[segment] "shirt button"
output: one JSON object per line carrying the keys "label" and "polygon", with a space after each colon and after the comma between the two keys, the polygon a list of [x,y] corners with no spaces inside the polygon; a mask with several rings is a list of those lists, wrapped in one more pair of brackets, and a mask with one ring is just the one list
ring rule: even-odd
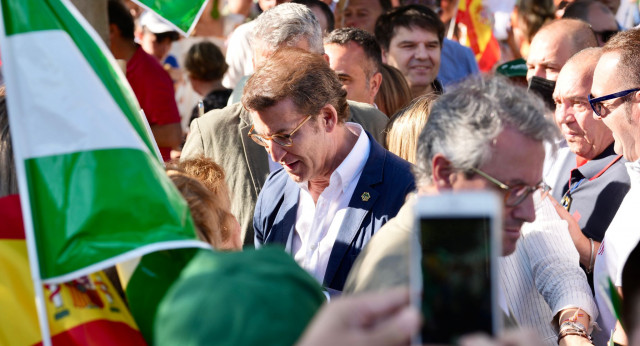
{"label": "shirt button", "polygon": [[311,250],[315,251],[317,248],[318,247],[317,244],[313,244],[310,246]]}

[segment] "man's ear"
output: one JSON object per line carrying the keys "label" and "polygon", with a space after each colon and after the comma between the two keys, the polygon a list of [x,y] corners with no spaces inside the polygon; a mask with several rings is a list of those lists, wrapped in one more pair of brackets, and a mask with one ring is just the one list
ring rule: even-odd
{"label": "man's ear", "polygon": [[330,59],[329,56],[325,53],[323,53],[323,57],[325,61],[329,64],[330,63]]}
{"label": "man's ear", "polygon": [[119,37],[120,35],[120,31],[117,25],[112,23],[110,24],[109,25],[109,36],[111,43],[115,37]]}
{"label": "man's ear", "polygon": [[440,154],[436,154],[432,160],[432,179],[435,186],[438,190],[443,189],[451,189],[456,179],[456,171],[451,163],[444,155]]}
{"label": "man's ear", "polygon": [[382,61],[384,64],[388,64],[388,51],[382,48],[381,50],[382,52]]}
{"label": "man's ear", "polygon": [[321,125],[325,130],[327,132],[332,132],[335,128],[338,122],[338,117],[336,109],[330,104],[326,104],[321,110],[320,116],[322,121]]}
{"label": "man's ear", "polygon": [[375,98],[378,92],[382,82],[382,75],[380,72],[376,72],[370,79],[369,83],[370,87],[369,92],[372,99],[376,99]]}

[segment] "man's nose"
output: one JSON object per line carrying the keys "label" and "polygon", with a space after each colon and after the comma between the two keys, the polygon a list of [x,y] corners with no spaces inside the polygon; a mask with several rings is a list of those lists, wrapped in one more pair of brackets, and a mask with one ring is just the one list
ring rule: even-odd
{"label": "man's nose", "polygon": [[572,106],[566,103],[561,103],[563,104],[556,104],[556,109],[555,113],[556,121],[559,124],[565,124],[570,123],[575,121],[574,111]]}
{"label": "man's nose", "polygon": [[271,158],[274,162],[278,163],[282,161],[282,160],[286,154],[286,150],[283,149],[283,147],[276,143],[272,140],[270,140],[268,149],[267,150],[271,156]]}
{"label": "man's nose", "polygon": [[427,59],[428,57],[428,51],[425,45],[423,44],[418,44],[416,48],[415,57],[419,59]]}
{"label": "man's nose", "polygon": [[533,75],[531,76],[535,76],[546,79],[546,69],[542,66],[535,66],[534,68]]}
{"label": "man's nose", "polygon": [[533,194],[529,194],[523,202],[516,206],[511,210],[511,216],[516,219],[521,220],[525,222],[532,222],[536,219],[535,211],[535,207],[533,198]]}

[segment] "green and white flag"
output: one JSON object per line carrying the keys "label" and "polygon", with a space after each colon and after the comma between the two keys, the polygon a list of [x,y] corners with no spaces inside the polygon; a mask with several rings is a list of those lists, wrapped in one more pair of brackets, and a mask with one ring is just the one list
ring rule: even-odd
{"label": "green and white flag", "polygon": [[202,13],[208,0],[134,0],[132,1],[145,8],[153,11],[163,18],[178,31],[186,36],[190,35]]}
{"label": "green and white flag", "polygon": [[3,72],[7,87],[7,102],[27,240],[34,279],[47,283],[58,283],[105,268],[121,261],[159,250],[187,247],[202,247],[203,243],[195,240],[194,226],[187,205],[166,175],[162,165],[154,153],[153,139],[145,129],[136,99],[121,70],[105,45],[91,27],[68,0],[0,0],[2,31],[0,36],[3,64]]}

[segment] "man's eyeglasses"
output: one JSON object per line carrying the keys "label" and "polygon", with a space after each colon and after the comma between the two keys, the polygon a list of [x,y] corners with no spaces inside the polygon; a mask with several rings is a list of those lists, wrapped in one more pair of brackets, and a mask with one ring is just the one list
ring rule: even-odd
{"label": "man's eyeglasses", "polygon": [[470,168],[473,172],[483,177],[489,181],[495,184],[501,189],[505,191],[504,203],[506,207],[515,207],[521,203],[532,193],[540,189],[547,193],[551,188],[545,183],[541,181],[541,182],[534,186],[530,186],[525,184],[519,184],[512,186],[503,183],[484,172],[475,168]]}
{"label": "man's eyeglasses", "polygon": [[640,91],[640,88],[635,88],[614,93],[597,98],[593,98],[589,94],[588,99],[589,103],[595,114],[601,118],[607,117],[609,110],[601,103],[604,101],[610,100],[623,97],[628,95],[633,92]]}
{"label": "man's eyeglasses", "polygon": [[283,147],[289,147],[293,145],[292,138],[295,132],[299,130],[311,117],[311,115],[309,115],[294,129],[288,134],[276,134],[269,136],[252,133],[254,126],[253,125],[249,131],[248,136],[258,144],[265,147],[269,147],[269,141],[272,141]]}

